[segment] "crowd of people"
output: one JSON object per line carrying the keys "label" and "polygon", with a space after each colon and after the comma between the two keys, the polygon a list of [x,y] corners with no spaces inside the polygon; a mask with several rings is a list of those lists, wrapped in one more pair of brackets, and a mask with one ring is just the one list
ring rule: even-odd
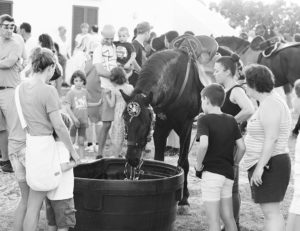
{"label": "crowd of people", "polygon": [[[150,56],[159,51],[171,48],[171,42],[180,35],[175,31],[170,31],[158,37],[151,31],[152,27],[148,22],[141,22],[135,27],[133,41],[129,41],[129,30],[122,26],[117,32],[119,40],[115,41],[115,28],[111,25],[103,26],[100,37],[96,24],[91,27],[91,34],[87,22],[81,25],[82,32],[75,37],[75,49],[71,52],[66,40],[66,27],[58,27],[59,37],[55,42],[49,34],[41,34],[35,42],[31,35],[31,27],[29,23],[22,23],[17,32],[14,19],[8,15],[0,15],[0,149],[2,157],[0,164],[3,172],[14,172],[21,191],[21,199],[16,212],[13,231],[31,231],[36,229],[42,204],[45,200],[49,230],[66,230],[76,225],[73,195],[74,181],[73,168],[86,158],[86,131],[89,126],[93,127],[95,135],[93,142],[98,144],[96,159],[113,156],[123,158],[122,148],[125,140],[125,127],[122,114],[126,106],[120,90],[128,95],[132,93],[143,65]],[[266,231],[285,231],[285,223],[279,206],[285,195],[290,180],[291,168],[288,145],[292,122],[289,108],[286,103],[274,90],[274,77],[270,69],[264,66],[253,64],[244,68],[245,84],[241,85],[237,78],[237,69],[238,55],[216,57],[210,54],[206,57],[200,53],[200,57],[214,61],[213,72],[216,83],[207,86],[201,91],[203,113],[199,115],[197,130],[198,145],[197,160],[195,164],[197,176],[201,178],[202,198],[207,216],[210,231],[221,230],[220,219],[224,224],[224,228],[231,231],[240,230],[239,220],[241,199],[239,192],[239,164],[242,158],[247,169],[253,202],[259,204],[264,215]],[[300,224],[300,188],[299,165],[300,139],[298,137],[295,150],[294,193],[287,225],[287,231],[295,231]],[[297,97],[294,102],[294,106],[299,112],[300,82],[295,82],[295,90]],[[169,148],[179,149],[179,141],[175,134],[171,134],[170,140],[175,140]],[[52,164],[57,157],[55,173],[52,177],[41,172],[53,171]],[[108,136],[111,141],[110,153],[104,151]],[[247,121],[247,127],[245,135],[240,129]],[[298,135],[300,121],[292,131]],[[67,94],[62,93],[62,86],[69,86]],[[216,43],[212,37],[213,45],[217,47]]]}

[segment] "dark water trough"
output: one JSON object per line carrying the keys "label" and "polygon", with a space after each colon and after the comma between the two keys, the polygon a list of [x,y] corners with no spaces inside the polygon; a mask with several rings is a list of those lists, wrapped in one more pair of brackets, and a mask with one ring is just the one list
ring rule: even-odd
{"label": "dark water trough", "polygon": [[183,184],[184,181],[183,170],[171,165],[162,162],[146,160],[142,165],[141,169],[144,173],[140,175],[139,180],[124,180],[124,173],[125,159],[102,159],[95,162],[78,166],[74,170],[75,179],[74,196],[75,203],[77,224],[74,230],[79,231],[172,231],[176,217],[177,205],[182,196]]}

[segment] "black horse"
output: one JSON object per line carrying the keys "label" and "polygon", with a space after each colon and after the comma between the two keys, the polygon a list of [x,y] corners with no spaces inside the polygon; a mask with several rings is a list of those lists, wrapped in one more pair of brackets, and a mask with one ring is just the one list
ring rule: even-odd
{"label": "black horse", "polygon": [[[194,62],[187,53],[181,50],[173,49],[171,50],[166,50],[153,54],[143,67],[133,93],[129,96],[122,92],[123,98],[127,103],[127,107],[124,112],[123,115],[127,129],[127,143],[128,147],[126,157],[129,164],[135,167],[139,165],[143,149],[145,148],[150,130],[153,117],[150,106],[151,105],[156,115],[154,133],[153,135],[155,147],[155,155],[153,159],[163,161],[167,137],[173,128],[180,138],[180,152],[178,162],[178,166],[183,167],[185,179],[184,186],[183,197],[178,205],[188,205],[189,192],[187,186],[187,177],[189,169],[189,163],[188,158],[193,120],[199,113],[201,106],[201,102],[200,91],[204,88],[199,78],[198,70]],[[204,71],[199,76],[204,77]]]}
{"label": "black horse", "polygon": [[240,38],[232,36],[233,37],[220,37],[216,38],[219,45],[228,47],[232,50],[240,55],[242,60],[243,60],[244,64],[257,63],[267,66],[271,69],[275,77],[275,87],[283,86],[288,83],[293,85],[296,80],[300,78],[300,66],[298,61],[300,60],[300,43],[284,43],[279,46],[277,51],[273,52],[273,54],[268,57],[263,55],[262,44],[264,44],[265,40],[259,36],[253,39],[251,43]]}

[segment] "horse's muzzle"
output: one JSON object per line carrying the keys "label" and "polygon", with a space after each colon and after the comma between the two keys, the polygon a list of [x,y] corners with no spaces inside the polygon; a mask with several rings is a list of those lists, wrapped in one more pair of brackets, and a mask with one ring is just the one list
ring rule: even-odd
{"label": "horse's muzzle", "polygon": [[139,146],[134,146],[128,145],[127,150],[126,157],[125,155],[126,160],[129,164],[129,165],[133,167],[137,167],[139,165],[141,157],[142,157],[142,148],[137,147]]}

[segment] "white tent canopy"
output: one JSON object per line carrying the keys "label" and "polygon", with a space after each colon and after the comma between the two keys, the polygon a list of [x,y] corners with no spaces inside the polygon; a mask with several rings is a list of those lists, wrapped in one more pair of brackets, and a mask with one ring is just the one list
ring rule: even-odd
{"label": "white tent canopy", "polygon": [[181,34],[188,30],[192,31],[199,36],[201,34],[218,36],[227,35],[237,35],[237,31],[230,27],[227,22],[222,16],[215,12],[211,11],[204,5],[200,2],[196,0],[150,0],[152,1],[144,0],[128,0],[124,1],[116,0],[103,0],[101,3],[101,7],[99,12],[100,22],[100,28],[105,24],[113,24],[117,29],[122,26],[126,26],[132,31],[139,22],[147,21],[154,27],[153,29],[157,34],[161,34],[171,30],[176,30]]}

